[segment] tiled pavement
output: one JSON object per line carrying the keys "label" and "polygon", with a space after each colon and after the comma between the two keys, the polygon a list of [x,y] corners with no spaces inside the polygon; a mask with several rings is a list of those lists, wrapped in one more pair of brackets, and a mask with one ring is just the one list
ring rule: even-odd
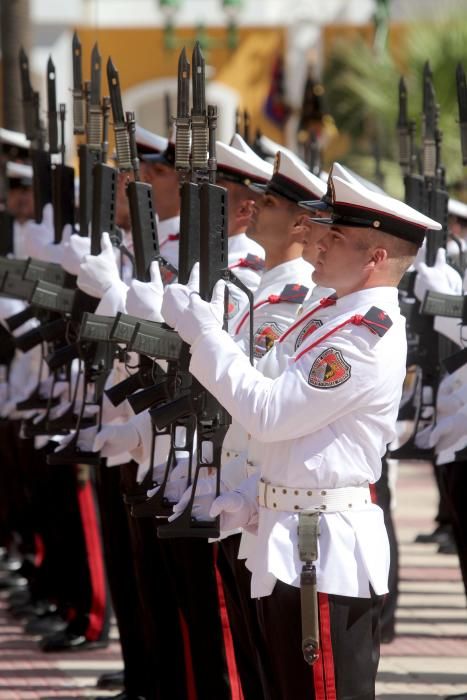
{"label": "tiled pavement", "polygon": [[[435,505],[435,494],[429,465],[418,463],[406,463],[399,466],[396,519],[401,549],[401,592],[396,641],[383,647],[377,687],[378,700],[433,700],[451,693],[467,691],[467,613],[456,557],[436,554],[434,545],[413,545],[414,534],[431,528]],[[118,645],[114,640],[108,649],[84,653],[45,655],[38,651],[34,638],[23,636],[20,624],[6,616],[4,600],[0,600],[0,700],[43,700],[50,698],[65,700],[106,694],[95,690],[95,678],[102,672],[119,668],[120,664]]]}
{"label": "tiled pavement", "polygon": [[432,467],[424,463],[412,462],[399,465],[397,489],[396,521],[401,555],[400,587],[401,592],[397,623],[397,637],[393,643],[383,646],[377,685],[377,700],[404,700],[415,699],[432,700],[456,693],[467,692],[467,616],[465,595],[461,580],[456,556],[437,554],[435,545],[413,544],[417,532],[430,530],[436,504],[436,494],[433,486]]}

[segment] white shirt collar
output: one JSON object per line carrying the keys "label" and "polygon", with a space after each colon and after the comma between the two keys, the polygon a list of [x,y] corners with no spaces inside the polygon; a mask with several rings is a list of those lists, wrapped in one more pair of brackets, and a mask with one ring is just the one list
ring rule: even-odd
{"label": "white shirt collar", "polygon": [[398,291],[396,287],[382,286],[380,287],[374,287],[357,291],[346,295],[338,299],[335,307],[337,315],[351,311],[365,304],[379,305],[383,307],[390,305],[398,307]]}
{"label": "white shirt collar", "polygon": [[158,221],[158,233],[161,240],[163,240],[172,234],[178,234],[180,229],[180,217],[178,214],[177,216],[166,219],[162,221]]}
{"label": "white shirt collar", "polygon": [[260,284],[258,291],[263,288],[271,284],[272,280],[277,283],[283,276],[284,280],[284,283],[294,283],[292,274],[297,273],[297,283],[302,283],[304,276],[308,278],[310,290],[314,285],[312,281],[311,276],[313,269],[311,265],[305,261],[302,257],[299,257],[280,264],[270,269],[263,272]]}

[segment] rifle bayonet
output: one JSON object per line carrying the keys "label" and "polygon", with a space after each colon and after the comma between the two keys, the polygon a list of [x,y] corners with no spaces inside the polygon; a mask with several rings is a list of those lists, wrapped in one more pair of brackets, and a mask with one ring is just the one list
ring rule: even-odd
{"label": "rifle bayonet", "polygon": [[205,61],[201,52],[199,42],[197,42],[193,51],[192,58],[192,106],[191,117],[192,139],[192,169],[195,175],[199,171],[206,174],[207,168],[207,157],[208,135],[206,109],[205,88]]}
{"label": "rifle bayonet", "polygon": [[47,87],[48,109],[48,129],[49,151],[51,153],[58,153],[58,132],[57,117],[56,94],[56,78],[55,67],[51,56],[49,56],[47,67]]}
{"label": "rifle bayonet", "polygon": [[82,48],[76,30],[73,35],[72,46],[72,50],[73,58],[72,62],[73,72],[73,88],[72,92],[73,100],[73,134],[85,134],[85,102],[83,89],[82,70]]}
{"label": "rifle bayonet", "polygon": [[397,129],[399,137],[399,162],[403,175],[410,173],[411,161],[411,149],[407,102],[407,92],[405,80],[401,76],[399,83],[399,112],[397,125]]}
{"label": "rifle bayonet", "polygon": [[460,133],[462,154],[462,161],[463,165],[467,165],[467,86],[466,75],[463,66],[459,63],[456,70],[456,76],[459,116]]}
{"label": "rifle bayonet", "polygon": [[177,105],[176,130],[175,159],[175,169],[184,173],[188,173],[190,169],[190,120],[189,97],[190,65],[186,56],[186,51],[184,47],[179,57],[178,68],[178,82]]}
{"label": "rifle bayonet", "polygon": [[26,137],[32,142],[36,140],[36,122],[34,110],[34,96],[30,80],[29,65],[29,60],[23,48],[21,46],[19,54],[19,60],[21,80],[24,126]]}
{"label": "rifle bayonet", "polygon": [[118,71],[113,64],[112,59],[109,57],[107,65],[107,75],[112,109],[113,125],[116,146],[118,167],[120,171],[128,171],[132,169],[131,157],[128,132],[125,120],[122,103]]}
{"label": "rifle bayonet", "polygon": [[102,132],[101,84],[101,58],[97,43],[93,46],[91,57],[91,77],[89,93],[89,103],[87,133],[87,140],[88,144],[91,149],[99,150],[101,146]]}
{"label": "rifle bayonet", "polygon": [[428,62],[424,66],[423,83],[423,147],[422,172],[425,177],[434,178],[436,174],[436,142],[437,116],[437,109],[431,70]]}

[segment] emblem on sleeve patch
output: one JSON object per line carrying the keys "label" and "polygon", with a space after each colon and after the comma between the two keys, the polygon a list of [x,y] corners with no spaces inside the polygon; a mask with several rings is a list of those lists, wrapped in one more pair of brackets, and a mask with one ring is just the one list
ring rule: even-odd
{"label": "emblem on sleeve patch", "polygon": [[284,330],[276,322],[263,323],[259,328],[258,328],[253,340],[254,358],[260,358],[267,353],[282,334]]}
{"label": "emblem on sleeve patch", "polygon": [[236,316],[239,311],[240,303],[239,299],[229,294],[228,300],[227,317],[229,321]]}
{"label": "emblem on sleeve patch", "polygon": [[177,276],[176,273],[169,268],[161,265],[160,269],[161,277],[164,286],[166,286],[170,284],[175,280]]}
{"label": "emblem on sleeve patch", "polygon": [[318,327],[322,326],[322,322],[318,319],[313,319],[307,323],[302,329],[299,334],[296,340],[295,347],[294,349],[297,350],[308,336],[310,336]]}
{"label": "emblem on sleeve patch", "polygon": [[351,366],[344,359],[341,352],[337,348],[330,347],[321,353],[315,360],[311,368],[308,379],[308,383],[312,386],[319,388],[334,388],[346,382],[351,377]]}

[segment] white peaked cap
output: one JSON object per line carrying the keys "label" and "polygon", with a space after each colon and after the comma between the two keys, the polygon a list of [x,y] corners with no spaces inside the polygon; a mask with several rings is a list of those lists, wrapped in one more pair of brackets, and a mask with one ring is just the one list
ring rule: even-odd
{"label": "white peaked cap", "polygon": [[463,219],[467,219],[467,204],[455,199],[449,198],[448,203],[448,212],[449,214]]}
{"label": "white peaked cap", "polygon": [[142,127],[137,124],[135,130],[135,137],[138,148],[139,151],[150,153],[162,153],[167,147],[168,143],[168,139],[152,132]]}
{"label": "white peaked cap", "polygon": [[285,154],[292,158],[296,159],[306,167],[307,167],[303,160],[292,151],[284,146],[274,141],[265,135],[261,135],[258,140],[259,145],[261,149],[265,154],[265,156],[275,160],[276,153],[280,151],[280,152]]}
{"label": "white peaked cap", "polygon": [[334,224],[342,226],[373,228],[421,245],[427,229],[438,230],[442,228],[441,224],[428,217],[402,202],[389,196],[372,191],[359,183],[350,183],[339,177],[330,175],[332,201],[332,217],[328,219],[316,219],[317,223]]}
{"label": "white peaked cap", "polygon": [[30,149],[30,141],[26,137],[24,133],[10,130],[4,128],[0,128],[0,143],[6,145],[11,146],[15,146],[22,149]]}
{"label": "white peaked cap", "polygon": [[326,184],[315,175],[297,158],[289,153],[280,151],[276,155],[273,174],[267,185],[251,185],[252,189],[282,196],[289,200],[297,203],[305,199],[312,199],[317,200],[324,196],[326,189]]}
{"label": "white peaked cap", "polygon": [[230,146],[246,153],[250,151],[254,152],[241,135],[237,131],[232,138],[230,144]]}
{"label": "white peaked cap", "polygon": [[253,183],[267,183],[273,175],[273,166],[257,156],[247,145],[248,151],[240,150],[232,146],[227,145],[217,140],[216,147],[217,169],[219,177],[246,185]]}
{"label": "white peaked cap", "polygon": [[6,167],[6,174],[8,179],[17,179],[25,181],[25,184],[32,184],[33,172],[32,166],[28,164],[15,162],[13,161],[8,161]]}
{"label": "white peaked cap", "polygon": [[339,177],[343,180],[352,183],[360,184],[372,191],[382,194],[386,194],[382,188],[368,180],[362,177],[353,171],[343,166],[336,162],[333,162],[330,175]]}

